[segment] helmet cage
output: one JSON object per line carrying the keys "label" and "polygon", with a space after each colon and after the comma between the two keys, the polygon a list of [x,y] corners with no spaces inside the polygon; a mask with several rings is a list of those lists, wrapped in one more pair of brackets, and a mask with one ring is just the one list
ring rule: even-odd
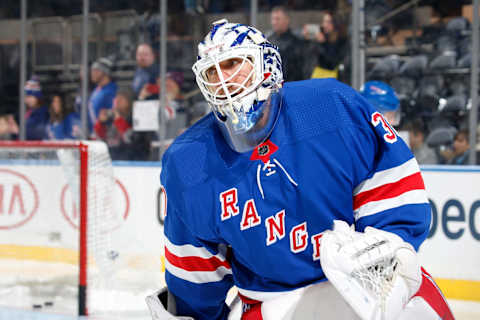
{"label": "helmet cage", "polygon": [[[223,116],[230,114],[228,109],[233,108],[233,112],[245,113],[251,110],[244,110],[243,103],[236,103],[246,96],[250,94],[258,88],[264,80],[263,71],[263,47],[256,45],[244,45],[230,48],[214,55],[207,56],[199,60],[193,65],[192,69],[196,76],[197,83],[202,93],[212,108]],[[223,61],[236,58],[241,60],[241,65],[225,79],[220,64]],[[231,82],[231,80],[235,78],[246,63],[251,65],[252,69],[247,76],[241,83]],[[219,81],[215,82],[209,81],[206,72],[214,66],[218,75]]]}

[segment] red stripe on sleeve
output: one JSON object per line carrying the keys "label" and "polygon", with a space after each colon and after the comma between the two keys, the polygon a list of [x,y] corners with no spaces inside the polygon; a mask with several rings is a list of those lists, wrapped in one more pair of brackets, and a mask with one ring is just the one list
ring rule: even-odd
{"label": "red stripe on sleeve", "polygon": [[220,267],[224,267],[231,270],[230,264],[226,261],[222,261],[213,255],[211,258],[202,258],[193,256],[181,257],[177,256],[169,251],[167,247],[165,247],[165,256],[169,263],[179,268],[183,269],[187,271],[216,271]]}
{"label": "red stripe on sleeve", "polygon": [[398,181],[393,183],[389,183],[361,193],[357,194],[354,198],[354,210],[356,210],[365,204],[370,202],[393,198],[402,194],[409,191],[416,190],[420,190],[425,189],[424,183],[420,172],[417,172]]}

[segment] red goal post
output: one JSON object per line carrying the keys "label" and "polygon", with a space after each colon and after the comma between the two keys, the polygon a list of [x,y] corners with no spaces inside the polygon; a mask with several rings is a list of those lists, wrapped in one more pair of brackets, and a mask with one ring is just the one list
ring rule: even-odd
{"label": "red goal post", "polygon": [[[78,248],[79,252],[78,261],[79,265],[78,284],[78,315],[85,315],[89,314],[88,301],[89,272],[88,271],[89,255],[96,255],[89,252],[89,241],[95,241],[94,250],[102,248],[103,252],[94,258],[97,266],[101,269],[103,264],[108,265],[108,253],[111,249],[105,239],[98,241],[97,237],[108,237],[108,232],[97,224],[104,223],[108,224],[109,219],[113,220],[117,219],[112,212],[107,212],[111,207],[108,203],[111,199],[112,187],[114,183],[113,170],[107,147],[105,143],[97,141],[0,141],[0,159],[13,160],[34,158],[49,159],[57,157],[62,167],[72,194],[72,199],[78,196],[73,194],[78,190],[79,230]],[[89,235],[89,228],[93,229]],[[97,233],[92,236],[92,232]]]}

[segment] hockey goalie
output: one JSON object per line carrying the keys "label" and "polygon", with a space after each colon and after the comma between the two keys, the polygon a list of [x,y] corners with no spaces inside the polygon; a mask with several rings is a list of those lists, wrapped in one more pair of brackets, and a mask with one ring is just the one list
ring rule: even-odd
{"label": "hockey goalie", "polygon": [[[165,243],[166,281],[167,287],[146,298],[154,320],[179,319],[211,320],[226,319],[258,320],[317,319],[352,319],[373,320],[414,319],[454,319],[450,309],[430,276],[420,268],[416,252],[428,233],[431,215],[422,177],[417,163],[407,146],[381,114],[355,90],[332,79],[316,79],[284,83],[279,51],[254,27],[229,22],[224,19],[216,22],[198,47],[198,60],[193,66],[197,83],[212,111],[174,141],[162,159],[161,183],[166,192]],[[227,305],[225,301],[228,291],[235,285],[241,305]]]}

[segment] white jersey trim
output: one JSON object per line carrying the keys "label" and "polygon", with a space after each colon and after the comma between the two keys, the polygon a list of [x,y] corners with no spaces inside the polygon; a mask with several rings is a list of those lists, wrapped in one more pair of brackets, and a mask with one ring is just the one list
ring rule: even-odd
{"label": "white jersey trim", "polygon": [[172,243],[165,236],[165,245],[170,252],[179,257],[188,257],[192,256],[201,258],[208,259],[215,257],[222,261],[227,261],[224,253],[220,252],[215,255],[203,247],[197,247],[189,244],[183,245],[176,245]]}
{"label": "white jersey trim", "polygon": [[308,286],[288,291],[269,292],[261,291],[248,290],[246,289],[238,288],[239,293],[248,298],[260,301],[267,301],[278,297],[287,294],[300,293],[311,285],[308,285]]}
{"label": "white jersey trim", "polygon": [[376,172],[371,178],[365,180],[356,187],[353,194],[354,196],[358,194],[369,190],[374,189],[383,185],[396,182],[404,178],[421,171],[415,158],[413,158],[398,166],[388,169]]}
{"label": "white jersey trim", "polygon": [[367,203],[360,207],[354,212],[355,220],[357,220],[363,217],[371,215],[390,209],[406,205],[413,204],[417,204],[428,203],[428,199],[425,190],[413,190],[404,193],[396,197],[377,201],[372,201]]}
{"label": "white jersey trim", "polygon": [[200,284],[212,282],[216,282],[220,281],[227,275],[232,273],[232,271],[222,266],[218,268],[214,271],[188,271],[172,265],[170,263],[166,258],[165,263],[166,270],[178,278],[194,283]]}

